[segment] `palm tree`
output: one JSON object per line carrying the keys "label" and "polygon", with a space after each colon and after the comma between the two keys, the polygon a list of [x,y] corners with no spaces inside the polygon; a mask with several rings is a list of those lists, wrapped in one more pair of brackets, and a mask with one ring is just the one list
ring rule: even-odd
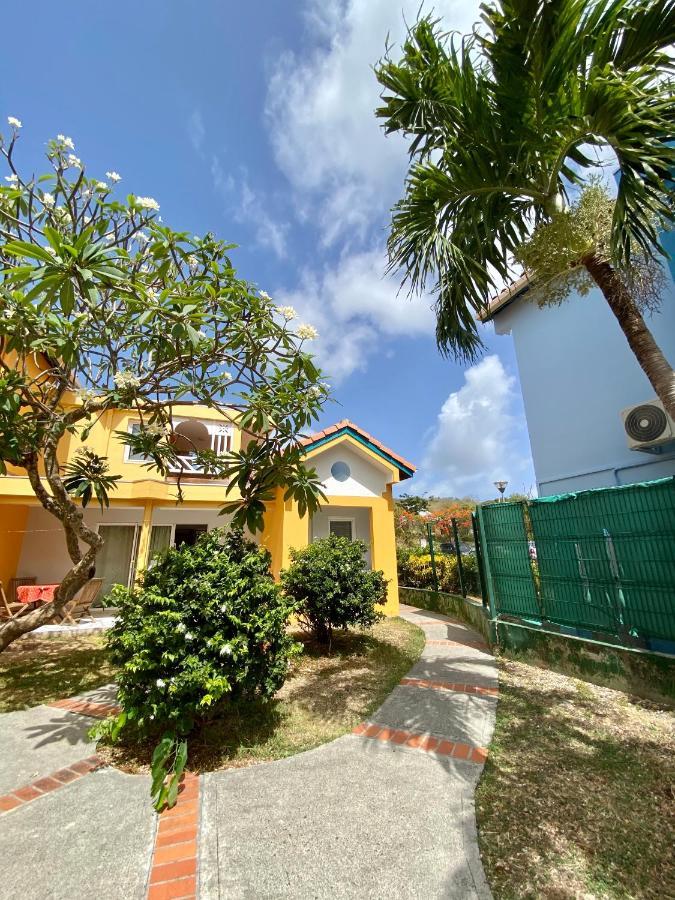
{"label": "palm tree", "polygon": [[432,286],[436,296],[437,342],[441,351],[467,361],[474,360],[482,347],[476,321],[502,283],[512,279],[514,255],[536,226],[549,221],[564,207],[570,193],[584,186],[597,163],[597,148],[609,147],[615,155],[620,176],[607,254],[591,251],[578,260],[605,296],[637,359],[670,415],[675,418],[675,374],[657,345],[624,278],[637,255],[658,258],[664,253],[658,233],[673,222],[674,118],[673,77],[675,61],[666,50],[675,40],[675,0],[498,0],[482,7],[482,23],[463,39],[441,32],[438,21],[423,17],[409,31],[399,63],[387,56],[375,67],[384,103],[377,111],[387,133],[400,132],[410,140],[410,165],[403,198],[394,208],[388,245],[390,270],[402,270],[404,283],[414,292]]}

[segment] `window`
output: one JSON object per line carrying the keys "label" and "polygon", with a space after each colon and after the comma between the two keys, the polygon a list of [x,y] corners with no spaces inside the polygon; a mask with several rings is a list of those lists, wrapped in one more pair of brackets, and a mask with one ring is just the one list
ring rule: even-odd
{"label": "window", "polygon": [[352,520],[346,519],[340,519],[336,520],[330,520],[329,525],[329,533],[338,537],[343,537],[352,540],[353,538],[353,525]]}
{"label": "window", "polygon": [[350,477],[351,473],[349,465],[343,461],[336,461],[331,468],[331,474],[334,479],[340,482],[344,482]]}
{"label": "window", "polygon": [[[150,458],[143,454],[134,452],[131,447],[127,447],[127,461],[138,462],[145,462]],[[130,428],[130,432],[135,435],[139,433],[141,428],[140,423],[133,423]]]}

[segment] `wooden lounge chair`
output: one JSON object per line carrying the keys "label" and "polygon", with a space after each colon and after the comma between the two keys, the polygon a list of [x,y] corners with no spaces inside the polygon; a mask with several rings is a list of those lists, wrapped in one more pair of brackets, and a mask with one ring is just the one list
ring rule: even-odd
{"label": "wooden lounge chair", "polygon": [[0,582],[0,619],[9,619],[27,613],[30,609],[30,605],[22,603],[16,600],[9,601],[5,592],[2,582]]}
{"label": "wooden lounge chair", "polygon": [[68,604],[63,608],[61,616],[60,616],[51,621],[55,624],[62,623],[72,625],[76,625],[81,618],[89,614],[92,605],[98,596],[102,587],[103,579],[99,578],[93,578],[88,581]]}

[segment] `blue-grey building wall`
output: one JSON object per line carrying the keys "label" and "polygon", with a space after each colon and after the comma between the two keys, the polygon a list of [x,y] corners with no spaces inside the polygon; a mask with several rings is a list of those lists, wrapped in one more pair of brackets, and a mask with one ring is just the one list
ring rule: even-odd
{"label": "blue-grey building wall", "polygon": [[[540,309],[524,294],[493,317],[497,334],[511,333],[514,341],[539,495],[544,496],[570,491],[644,481],[675,474],[675,446],[669,445],[659,455],[628,449],[620,412],[623,408],[655,399],[654,392],[631,351],[624,336],[600,291],[596,289],[583,298],[574,294],[560,306]],[[670,364],[675,364],[675,287],[670,280],[660,311],[645,319]]]}

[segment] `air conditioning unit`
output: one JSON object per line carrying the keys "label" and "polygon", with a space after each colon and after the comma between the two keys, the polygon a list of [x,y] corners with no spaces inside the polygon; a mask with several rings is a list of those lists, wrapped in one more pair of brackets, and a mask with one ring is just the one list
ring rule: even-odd
{"label": "air conditioning unit", "polygon": [[629,448],[635,450],[649,450],[658,446],[675,440],[675,423],[665,410],[663,404],[657,399],[623,409],[621,414]]}

